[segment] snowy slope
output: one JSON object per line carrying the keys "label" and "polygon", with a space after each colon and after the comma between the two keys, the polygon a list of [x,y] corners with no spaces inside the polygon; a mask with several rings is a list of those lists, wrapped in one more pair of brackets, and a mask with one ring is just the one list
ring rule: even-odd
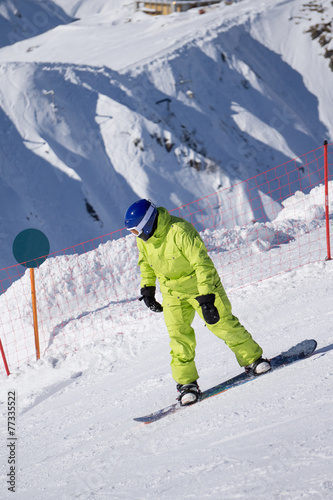
{"label": "snowy slope", "polygon": [[38,0],[6,0],[0,2],[0,47],[8,45],[13,45],[23,40],[37,36],[42,33],[51,30],[57,26],[71,22],[73,18],[67,15],[63,9],[56,3],[51,0],[45,0],[41,2]]}
{"label": "snowy slope", "polygon": [[[162,317],[150,312],[136,299],[139,283],[134,236],[107,243],[84,255],[50,258],[36,272],[42,358],[35,363],[28,272],[0,297],[1,336],[12,374],[7,378],[1,365],[0,414],[2,442],[6,442],[7,390],[17,391],[17,451],[19,459],[16,496],[20,499],[159,499],[208,498],[228,500],[237,498],[266,499],[268,489],[270,498],[329,499],[333,487],[331,473],[333,436],[331,391],[333,342],[332,323],[333,264],[326,260],[319,243],[324,240],[324,190],[321,185],[306,195],[299,192],[284,202],[284,207],[275,221],[262,224],[249,250],[253,226],[206,232],[204,236],[230,295],[234,311],[264,349],[265,355],[270,357],[307,338],[318,339],[318,351],[313,357],[148,426],[139,426],[132,419],[167,405],[176,399],[175,384],[170,375],[168,336]],[[234,357],[224,344],[206,329],[197,317],[193,323],[197,334],[197,362],[202,390],[240,372]],[[13,325],[17,348],[21,343],[28,357],[15,369],[15,350],[11,349],[13,332],[6,333],[6,324]],[[283,271],[294,258],[300,268],[263,281],[264,272]],[[274,236],[287,231],[291,240],[277,248]],[[234,255],[237,248],[244,253],[242,261],[229,264],[229,250]],[[7,452],[1,464],[1,476],[4,486],[8,471]],[[225,248],[221,260],[213,251],[220,243]],[[10,498],[9,493],[2,485],[2,498]],[[243,273],[248,267],[250,279],[244,281]],[[330,199],[333,188],[330,182]]]}
{"label": "snowy slope", "polygon": [[[230,295],[234,311],[262,346],[267,356],[272,356],[307,338],[317,338],[319,351],[313,357],[204,402],[149,426],[138,425],[132,419],[173,402],[176,396],[175,384],[170,375],[168,337],[163,320],[159,315],[144,316],[119,330],[111,326],[106,339],[98,334],[99,319],[109,311],[97,305],[104,287],[96,297],[96,308],[89,313],[82,299],[80,315],[92,320],[95,337],[85,343],[83,336],[79,350],[66,354],[68,347],[54,342],[39,361],[25,364],[8,378],[1,369],[1,428],[2,444],[6,441],[7,390],[17,391],[17,451],[18,461],[16,498],[21,500],[64,499],[168,499],[204,498],[229,500],[238,498],[259,499],[329,499],[332,492],[333,407],[331,398],[333,337],[332,322],[333,263],[320,260],[297,270],[235,291]],[[197,362],[200,374],[200,384],[203,390],[240,371],[231,352],[205,328],[197,317],[194,324],[197,334]],[[112,313],[122,323],[126,315],[137,317],[137,306],[126,305],[126,280],[118,284],[119,303]],[[40,268],[48,292],[50,304],[59,296],[71,295],[72,291],[53,283],[45,262]],[[81,317],[77,316],[68,324],[64,323],[61,334],[80,334]],[[8,467],[6,450],[1,463],[2,498],[11,498],[5,483]],[[75,288],[79,290],[87,256],[82,255],[73,275]],[[109,250],[108,245],[90,253],[90,265],[93,269],[94,256]],[[47,264],[59,269],[58,259],[51,259]],[[270,258],[280,260],[281,256],[272,248]],[[291,243],[281,248],[282,253],[291,253]],[[306,251],[307,246],[296,240],[298,250]],[[250,257],[255,275],[255,261]],[[4,295],[10,297],[12,287]]]}
{"label": "snowy slope", "polygon": [[[326,0],[324,14],[312,11],[296,22],[296,16],[304,14],[303,1],[282,2],[277,0],[257,3],[246,0],[229,5],[221,4],[208,9],[204,15],[199,15],[197,9],[165,17],[153,17],[134,11],[132,3],[99,1],[16,2],[8,0],[1,2],[0,21],[6,23],[7,31],[1,31],[0,67],[0,209],[2,252],[0,258],[0,267],[12,265],[11,243],[19,231],[27,227],[35,227],[45,232],[50,239],[52,252],[123,227],[123,213],[130,203],[141,197],[148,197],[170,209],[189,202],[272,167],[321,145],[324,139],[333,138],[333,125],[328,103],[333,103],[333,86],[324,84],[333,78],[327,59],[321,54],[330,44],[323,48],[305,32],[319,17],[332,18],[332,4]],[[8,44],[8,25],[17,33],[16,20],[37,25],[38,32],[26,29],[16,43]]]}

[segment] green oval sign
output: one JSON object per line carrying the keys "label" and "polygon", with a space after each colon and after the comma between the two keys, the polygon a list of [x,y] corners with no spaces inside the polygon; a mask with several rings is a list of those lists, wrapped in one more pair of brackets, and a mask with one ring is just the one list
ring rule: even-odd
{"label": "green oval sign", "polygon": [[35,229],[26,229],[19,233],[16,237],[13,243],[13,249],[12,247],[13,254],[17,262],[28,268],[35,268],[40,266],[47,258],[50,250],[50,246],[48,238],[42,231]]}

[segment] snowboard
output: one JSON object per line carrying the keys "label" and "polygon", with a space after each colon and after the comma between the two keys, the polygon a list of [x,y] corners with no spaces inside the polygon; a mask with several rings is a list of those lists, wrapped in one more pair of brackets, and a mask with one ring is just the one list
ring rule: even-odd
{"label": "snowboard", "polygon": [[[272,369],[268,372],[259,376],[250,375],[244,371],[240,374],[202,392],[199,400],[194,404],[197,404],[208,398],[227,391],[233,388],[266,375],[276,370],[308,357],[313,354],[317,346],[317,342],[312,339],[310,340],[306,340],[294,346],[287,351],[280,354],[270,359]],[[146,416],[134,418],[134,420],[145,424],[147,424],[154,422],[162,418],[194,405],[182,406],[177,402]]]}

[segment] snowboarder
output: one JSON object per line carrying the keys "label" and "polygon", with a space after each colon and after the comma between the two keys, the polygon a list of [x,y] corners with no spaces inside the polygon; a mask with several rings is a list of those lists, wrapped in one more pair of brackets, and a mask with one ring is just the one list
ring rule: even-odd
{"label": "snowboarder", "polygon": [[[137,237],[139,256],[138,264],[141,272],[141,298],[147,307],[154,312],[163,312],[170,338],[172,375],[177,384],[180,405],[194,404],[200,398],[200,391],[197,381],[199,376],[195,364],[195,349],[196,345],[195,332],[191,327],[196,311],[205,322],[210,331],[223,340],[234,353],[239,364],[252,374],[259,375],[271,369],[270,362],[262,357],[262,349],[232,313],[231,304],[222,285],[216,269],[199,234],[192,224],[179,217],[171,216],[164,207],[157,208],[150,200],[142,199],[130,205],[125,216],[125,227]],[[155,300],[156,278],[158,279],[163,299],[163,306]]]}

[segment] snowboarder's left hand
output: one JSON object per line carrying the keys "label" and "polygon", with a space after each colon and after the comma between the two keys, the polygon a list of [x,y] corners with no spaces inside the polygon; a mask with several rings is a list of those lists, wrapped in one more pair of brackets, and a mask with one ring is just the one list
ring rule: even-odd
{"label": "snowboarder's left hand", "polygon": [[154,312],[162,312],[163,308],[160,303],[157,302],[155,298],[155,294],[156,288],[155,286],[147,286],[145,285],[140,291],[142,296],[138,299],[141,300],[139,301],[144,300],[145,305],[151,310]]}
{"label": "snowboarder's left hand", "polygon": [[220,319],[219,313],[217,309],[214,304],[215,299],[215,295],[213,294],[206,294],[208,295],[203,295],[196,297],[196,299],[199,303],[201,307],[203,316],[206,323],[212,325],[212,324],[216,324]]}

